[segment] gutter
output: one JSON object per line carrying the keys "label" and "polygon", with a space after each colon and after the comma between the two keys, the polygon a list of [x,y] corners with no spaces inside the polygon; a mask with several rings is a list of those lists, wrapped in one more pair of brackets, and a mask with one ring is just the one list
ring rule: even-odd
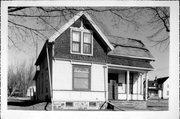
{"label": "gutter", "polygon": [[156,70],[152,68],[148,68],[138,67],[130,66],[118,65],[110,64],[106,64],[109,66],[107,67],[114,68],[124,68],[128,69],[141,70],[149,71],[153,71]]}

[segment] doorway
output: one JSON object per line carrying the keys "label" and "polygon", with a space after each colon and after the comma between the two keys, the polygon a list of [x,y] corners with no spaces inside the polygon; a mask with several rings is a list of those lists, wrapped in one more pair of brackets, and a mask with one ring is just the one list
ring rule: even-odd
{"label": "doorway", "polygon": [[108,73],[108,99],[111,100],[117,100],[118,98],[118,73]]}

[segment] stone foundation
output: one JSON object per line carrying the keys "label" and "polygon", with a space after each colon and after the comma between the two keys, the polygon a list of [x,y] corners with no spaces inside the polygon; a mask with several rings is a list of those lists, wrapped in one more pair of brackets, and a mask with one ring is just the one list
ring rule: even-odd
{"label": "stone foundation", "polygon": [[[104,103],[103,101],[67,101],[69,102],[63,101],[55,101],[54,100],[53,105],[54,110],[99,110]],[[102,109],[105,109],[106,107],[106,105],[104,105]]]}

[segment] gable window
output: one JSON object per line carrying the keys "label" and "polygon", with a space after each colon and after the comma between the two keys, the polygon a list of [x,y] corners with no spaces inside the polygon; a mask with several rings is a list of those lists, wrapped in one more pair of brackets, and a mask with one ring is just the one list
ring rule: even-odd
{"label": "gable window", "polygon": [[75,54],[90,55],[92,56],[93,50],[92,52],[93,48],[93,36],[91,32],[91,31],[88,30],[83,28],[84,27],[77,28],[71,27],[71,53]]}
{"label": "gable window", "polygon": [[73,89],[76,90],[90,90],[90,67],[88,66],[74,65],[73,66]]}
{"label": "gable window", "polygon": [[81,37],[80,34],[82,33],[77,31],[72,31],[72,52],[76,52],[80,53]]}
{"label": "gable window", "polygon": [[91,48],[92,42],[91,44],[92,40],[92,37],[90,33],[84,33],[83,36],[83,41],[84,39],[83,44],[83,53],[87,54],[91,54]]}

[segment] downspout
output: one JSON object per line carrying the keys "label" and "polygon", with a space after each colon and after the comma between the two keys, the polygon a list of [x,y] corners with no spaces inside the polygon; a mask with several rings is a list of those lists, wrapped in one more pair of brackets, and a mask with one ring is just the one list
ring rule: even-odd
{"label": "downspout", "polygon": [[107,100],[107,94],[106,96],[107,90],[106,91],[107,88],[106,84],[107,80],[107,66],[104,66],[104,85],[105,97],[105,103]]}
{"label": "downspout", "polygon": [[48,74],[49,77],[50,89],[50,94],[52,106],[52,111],[53,109],[53,97],[52,88],[52,84],[51,73],[50,68],[49,55],[47,43],[49,42],[46,42],[46,47],[47,57],[48,71],[49,76]]}

